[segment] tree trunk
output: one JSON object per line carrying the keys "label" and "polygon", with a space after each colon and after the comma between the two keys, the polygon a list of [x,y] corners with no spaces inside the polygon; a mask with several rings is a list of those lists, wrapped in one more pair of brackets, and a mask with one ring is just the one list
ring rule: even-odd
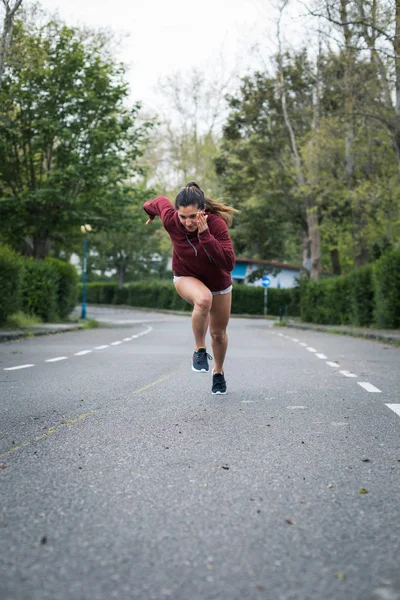
{"label": "tree trunk", "polygon": [[333,248],[330,252],[332,271],[333,275],[341,275],[341,266],[340,261],[339,252],[338,248]]}
{"label": "tree trunk", "polygon": [[25,236],[24,241],[23,255],[26,256],[35,258],[40,260],[45,258],[49,254],[51,247],[51,240],[49,236],[45,233],[40,236]]}
{"label": "tree trunk", "polygon": [[34,237],[33,244],[33,254],[34,258],[39,259],[43,259],[49,254],[51,246],[51,239],[47,236],[41,236],[37,238]]}
{"label": "tree trunk", "polygon": [[6,12],[4,20],[2,36],[1,40],[0,57],[0,90],[2,85],[2,80],[4,72],[6,55],[7,51],[9,45],[12,32],[12,18],[9,10],[6,4]]}
{"label": "tree trunk", "polygon": [[2,86],[2,82],[4,71],[7,52],[11,42],[12,37],[13,21],[15,14],[22,2],[22,0],[17,0],[12,10],[9,5],[9,1],[8,0],[4,2],[5,10],[5,15],[1,40],[0,49],[0,90]]}
{"label": "tree trunk", "polygon": [[302,270],[306,273],[308,273],[308,264],[310,253],[310,239],[306,232],[304,230],[302,233]]}
{"label": "tree trunk", "polygon": [[318,212],[317,207],[312,207],[307,209],[307,219],[310,242],[311,264],[311,279],[316,280],[319,278],[320,268],[320,232],[318,220]]}
{"label": "tree trunk", "polygon": [[396,106],[394,127],[392,132],[394,144],[397,154],[399,172],[400,174],[400,0],[396,0],[395,9],[395,34],[393,42],[395,69],[395,80]]}
{"label": "tree trunk", "polygon": [[[306,184],[306,180],[304,174],[301,157],[298,148],[296,137],[289,114],[287,107],[287,101],[286,84],[283,65],[280,31],[280,23],[283,12],[289,0],[285,0],[280,10],[280,17],[277,26],[278,50],[278,63],[280,87],[281,103],[284,120],[290,139],[292,153],[296,172],[297,181],[300,191]],[[318,222],[318,216],[317,207],[315,201],[308,199],[307,204],[306,213],[308,228],[308,237],[310,241],[311,263],[311,277],[317,280],[319,275],[320,253],[320,232]]]}
{"label": "tree trunk", "polygon": [[118,266],[118,287],[121,288],[122,288],[125,280],[126,270],[126,266],[124,263],[120,263]]}

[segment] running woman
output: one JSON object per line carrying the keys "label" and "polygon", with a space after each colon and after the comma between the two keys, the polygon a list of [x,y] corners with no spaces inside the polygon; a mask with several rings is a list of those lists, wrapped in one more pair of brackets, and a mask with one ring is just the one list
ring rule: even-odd
{"label": "running woman", "polygon": [[209,327],[214,360],[212,394],[226,394],[227,388],[224,372],[224,362],[228,344],[228,339],[226,331],[230,316],[232,296],[232,280],[231,275],[235,262],[233,247],[228,231],[235,209],[221,202],[209,199],[195,182],[190,182],[176,195],[175,206],[166,197],[161,196],[145,203],[143,207],[149,217],[147,225],[157,216],[161,218],[163,226],[170,236],[173,246],[172,264],[174,285],[179,295],[193,305],[192,320],[195,348],[192,359],[192,370],[199,373],[209,372],[208,360],[213,358],[207,353],[206,336]]}

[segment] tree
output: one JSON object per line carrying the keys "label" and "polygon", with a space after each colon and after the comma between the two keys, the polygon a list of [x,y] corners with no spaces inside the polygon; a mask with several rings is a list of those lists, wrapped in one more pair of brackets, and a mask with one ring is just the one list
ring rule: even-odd
{"label": "tree", "polygon": [[1,90],[3,76],[5,65],[6,60],[7,52],[10,46],[12,38],[13,24],[14,18],[17,11],[21,5],[23,0],[15,0],[14,5],[10,4],[10,0],[1,0],[5,8],[5,13],[3,25],[3,29],[0,44],[0,88]]}
{"label": "tree", "polygon": [[[228,97],[230,113],[223,129],[223,137],[220,153],[216,160],[216,168],[222,183],[224,192],[241,212],[235,221],[232,233],[237,253],[244,253],[248,256],[254,258],[283,260],[288,257],[297,261],[297,256],[300,252],[296,241],[306,226],[298,198],[294,193],[294,178],[292,165],[287,146],[287,134],[282,113],[282,108],[275,77],[256,72],[251,76],[244,77],[238,93]],[[295,78],[293,70],[289,85],[294,88],[299,85],[299,80]],[[298,114],[300,125],[302,116]]]}
{"label": "tree", "polygon": [[173,194],[189,180],[197,180],[210,196],[218,196],[221,190],[215,171],[213,161],[217,154],[224,108],[224,96],[228,89],[233,76],[220,75],[210,78],[196,68],[187,73],[177,72],[161,80],[159,87],[165,107],[161,112],[159,118],[159,127],[153,130],[152,143],[147,156],[152,175],[150,182],[164,192]]}
{"label": "tree", "polygon": [[166,268],[168,254],[163,247],[162,230],[160,221],[156,223],[150,228],[145,226],[145,214],[142,208],[143,203],[150,197],[155,195],[154,191],[147,189],[143,186],[137,186],[134,192],[128,193],[130,202],[124,208],[120,215],[102,231],[93,235],[91,239],[91,269],[99,271],[104,274],[111,271],[115,272],[118,283],[121,288],[126,281],[138,279],[144,279],[155,273],[161,278]]}
{"label": "tree", "polygon": [[136,124],[140,105],[126,106],[129,89],[124,79],[124,67],[115,62],[103,47],[104,39],[101,35],[69,27],[60,22],[52,20],[41,27],[27,29],[22,21],[15,22],[13,49],[0,93],[0,153],[3,158],[0,165],[0,232],[5,240],[24,253],[40,258],[49,253],[52,243],[68,242],[82,223],[91,223],[100,231],[117,217],[129,201],[127,188],[133,187],[143,171],[136,160],[143,152],[150,123]]}

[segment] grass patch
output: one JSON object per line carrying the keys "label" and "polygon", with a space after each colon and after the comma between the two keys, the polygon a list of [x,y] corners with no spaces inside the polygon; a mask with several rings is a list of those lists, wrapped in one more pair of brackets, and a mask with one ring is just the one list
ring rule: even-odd
{"label": "grass patch", "polygon": [[288,323],[288,320],[284,318],[281,320],[277,321],[274,323],[274,327],[286,327]]}
{"label": "grass patch", "polygon": [[87,329],[91,329],[100,327],[100,323],[94,319],[88,318],[86,319],[81,321],[84,327],[82,328]]}
{"label": "grass patch", "polygon": [[5,324],[7,327],[20,328],[24,328],[33,326],[40,325],[42,321],[36,316],[26,314],[21,311],[19,311],[9,316]]}

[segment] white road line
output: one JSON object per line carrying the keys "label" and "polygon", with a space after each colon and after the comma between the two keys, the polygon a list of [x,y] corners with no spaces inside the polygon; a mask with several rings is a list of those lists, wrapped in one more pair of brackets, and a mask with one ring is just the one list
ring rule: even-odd
{"label": "white road line", "polygon": [[140,333],[139,336],[145,335],[152,331],[152,327],[150,326],[149,325],[148,329],[143,332]]}
{"label": "white road line", "polygon": [[74,354],[76,356],[81,356],[92,352],[92,350],[82,350],[84,351],[80,351]]}
{"label": "white road line", "polygon": [[316,353],[317,351],[317,350],[311,347],[307,347],[306,349],[310,352]]}
{"label": "white road line", "polygon": [[60,356],[62,357],[57,357],[49,359],[46,359],[45,362],[56,362],[68,359],[68,357],[66,356]]}
{"label": "white road line", "polygon": [[387,407],[393,411],[398,415],[400,416],[400,404],[386,404]]}
{"label": "white road line", "polygon": [[300,341],[300,346],[305,347],[307,347],[307,344],[305,343],[301,343]]}
{"label": "white road line", "polygon": [[109,347],[109,345],[102,345],[97,347],[93,348],[96,350],[101,350]]}
{"label": "white road line", "polygon": [[341,370],[340,373],[344,375],[346,377],[353,378],[357,377],[357,375],[347,370]]}
{"label": "white road line", "polygon": [[112,342],[110,345],[114,346],[122,344],[122,341],[114,341],[116,342]]}
{"label": "white road line", "polygon": [[334,368],[340,368],[340,365],[337,363],[330,361],[326,361],[326,364],[331,367]]}
{"label": "white road line", "polygon": [[292,339],[294,342],[298,342],[300,341],[296,338],[292,338]]}
{"label": "white road line", "polygon": [[359,385],[367,391],[369,392],[376,393],[382,393],[381,391],[370,383],[368,382],[357,382],[358,384]]}
{"label": "white road line", "polygon": [[21,365],[12,367],[5,368],[2,370],[8,371],[22,369],[36,366],[33,364],[23,364],[25,365]]}
{"label": "white road line", "polygon": [[278,333],[277,335],[281,337],[284,337],[282,333]]}
{"label": "white road line", "polygon": [[316,356],[320,359],[326,360],[328,357],[322,353],[317,353]]}
{"label": "white road line", "polygon": [[127,337],[122,340],[125,342],[131,341],[132,338],[131,337]]}

